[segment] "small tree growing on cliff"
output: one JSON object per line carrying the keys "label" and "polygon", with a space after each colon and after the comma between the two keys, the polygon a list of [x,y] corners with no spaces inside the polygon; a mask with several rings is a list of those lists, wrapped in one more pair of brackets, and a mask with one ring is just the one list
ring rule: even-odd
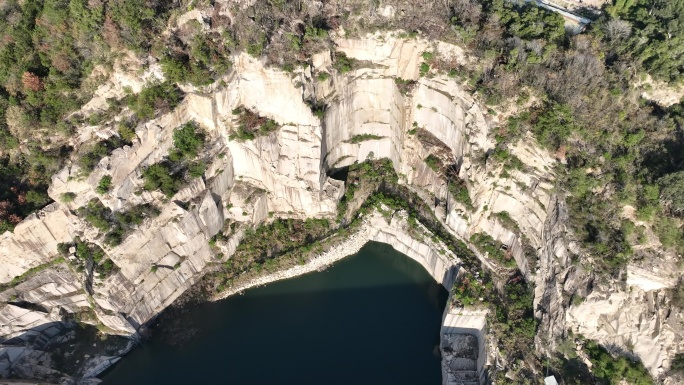
{"label": "small tree growing on cliff", "polygon": [[179,161],[185,159],[192,159],[196,158],[200,149],[204,146],[205,140],[205,134],[197,126],[194,122],[190,122],[175,131],[173,137],[174,148],[169,155],[169,159],[173,161]]}
{"label": "small tree growing on cliff", "polygon": [[680,215],[684,212],[684,171],[681,171],[672,173],[665,176],[658,181],[661,186],[661,200],[664,206],[673,214]]}

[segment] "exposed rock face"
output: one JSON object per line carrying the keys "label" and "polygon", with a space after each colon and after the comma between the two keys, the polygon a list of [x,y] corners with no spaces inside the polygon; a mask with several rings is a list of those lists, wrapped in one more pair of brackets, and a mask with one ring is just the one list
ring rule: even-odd
{"label": "exposed rock face", "polygon": [[[332,53],[324,52],[312,58],[313,65],[291,74],[265,67],[245,53],[234,58],[234,70],[204,93],[188,88],[189,93],[178,108],[137,127],[133,145],[116,150],[103,159],[89,178],[80,178],[77,165],[66,167],[54,177],[49,192],[53,200],[67,192],[77,193],[74,202],[53,204],[36,216],[26,219],[13,232],[0,236],[0,284],[57,258],[57,243],[71,241],[75,236],[94,243],[102,244],[99,233],[71,212],[97,196],[106,206],[118,212],[137,204],[153,203],[161,208],[160,217],[147,220],[116,248],[102,247],[120,270],[93,287],[92,297],[97,321],[114,333],[133,334],[202,277],[216,259],[207,241],[223,227],[225,220],[258,224],[272,214],[279,217],[328,217],[335,214],[344,183],[328,177],[328,172],[371,158],[390,158],[401,180],[427,202],[434,203],[435,213],[451,232],[466,241],[475,233],[485,232],[506,245],[527,279],[536,283],[535,309],[541,321],[541,337],[563,336],[568,326],[604,343],[625,347],[630,342],[643,347],[634,351],[654,374],[669,366],[669,358],[681,349],[676,315],[656,291],[672,285],[672,280],[657,277],[638,278],[635,268],[628,284],[639,286],[630,293],[596,291],[582,305],[567,312],[570,293],[586,295],[586,273],[571,264],[573,245],[565,237],[564,221],[568,220],[562,200],[553,195],[554,177],[549,167],[555,161],[529,138],[507,149],[523,161],[523,167],[502,176],[503,165],[494,162],[487,156],[494,147],[486,111],[458,81],[439,74],[433,77],[419,77],[422,51],[434,51],[436,55],[467,63],[469,59],[459,47],[419,39],[401,40],[394,34],[378,34],[361,39],[337,39],[338,49],[361,62],[363,67],[342,75],[330,69]],[[29,310],[8,303],[0,312],[3,337],[61,318],[60,309],[69,314],[91,306],[79,278],[39,275],[21,285],[23,299],[48,311]],[[188,121],[196,121],[208,134],[210,144],[200,156],[209,164],[205,176],[194,180],[169,200],[160,193],[142,191],[141,170],[169,155],[174,130]],[[431,244],[418,244],[394,228],[375,221],[368,238],[388,243],[409,256],[414,255],[437,280],[449,286],[456,276],[443,273],[452,269]],[[250,141],[230,140],[236,124],[232,111],[240,105],[277,122],[281,129]],[[466,183],[474,209],[466,207],[449,194],[446,181],[425,163],[427,155],[436,154],[454,164],[459,176]],[[135,83],[120,74],[115,74],[109,89],[103,89],[97,95],[118,96],[123,87]],[[304,100],[319,99],[328,105],[324,121],[315,116]],[[111,175],[113,189],[102,197],[94,191],[102,175]],[[416,81],[414,88],[403,94],[393,78]],[[539,254],[539,266],[532,266],[526,256],[526,249]],[[327,81],[316,81],[311,72],[325,71],[333,74]],[[518,228],[512,228],[494,214],[506,212]],[[432,143],[408,132],[418,128],[434,139]],[[223,258],[230,258],[241,236],[234,237]],[[0,300],[7,302],[16,292],[2,292]],[[51,287],[37,277],[51,277],[56,286]],[[601,320],[584,320],[586,314],[596,314]],[[153,68],[145,76],[159,77],[158,71]],[[98,109],[96,99],[87,109]],[[653,336],[653,343],[642,342]]]}
{"label": "exposed rock face", "polygon": [[367,232],[370,240],[388,244],[398,251],[421,264],[431,276],[449,291],[456,280],[461,262],[442,242],[437,242],[430,239],[432,233],[418,223],[416,231],[422,239],[418,239],[407,232],[406,213],[399,213],[388,222],[381,216],[376,215],[370,219]]}
{"label": "exposed rock face", "polygon": [[[9,303],[0,310],[0,336],[11,337],[28,331],[32,328],[48,322],[61,321],[61,312],[77,313],[90,307],[86,294],[78,278],[64,262],[52,266],[13,288],[0,293],[0,302]],[[40,309],[32,309],[20,307],[16,305],[22,303],[40,304]]]}
{"label": "exposed rock face", "polygon": [[[348,166],[356,161],[362,161],[368,158],[371,153],[377,158],[390,158],[396,167],[401,164],[401,146],[404,136],[404,101],[392,78],[372,78],[377,75],[372,73],[355,75],[359,78],[342,80],[342,85],[335,90],[339,95],[338,102],[331,105],[326,113],[325,124],[325,144],[326,152],[324,162],[328,169],[338,168]],[[374,135],[377,139],[361,141],[357,143],[352,142],[354,138],[363,135]]]}
{"label": "exposed rock face", "polygon": [[17,225],[13,233],[6,232],[0,236],[0,279],[0,283],[10,282],[13,278],[22,274],[31,268],[49,262],[57,257],[57,244],[71,240],[70,229],[73,225],[73,218],[69,213],[67,209],[56,203],[48,206],[39,212],[30,216]]}
{"label": "exposed rock face", "polygon": [[446,308],[441,330],[441,340],[440,347],[442,354],[442,384],[447,385],[478,385],[486,383],[487,375],[485,369],[485,365],[487,357],[486,346],[486,313],[465,311],[461,309],[452,309]]}
{"label": "exposed rock face", "polygon": [[[109,316],[102,322],[113,329],[133,333],[139,325],[152,318],[171,303],[195,282],[206,265],[213,257],[207,240],[218,231],[222,225],[222,221],[217,225],[213,218],[223,218],[209,195],[205,195],[211,202],[197,210],[187,211],[174,204],[165,207],[164,211],[144,228],[131,235],[120,245],[109,252],[111,259],[121,268],[119,272],[106,280],[102,289],[98,290],[94,298],[98,305],[104,309],[120,315],[119,317]],[[169,266],[169,260],[176,261]]]}
{"label": "exposed rock face", "polygon": [[[535,298],[534,305],[536,317],[541,320],[540,327],[547,334],[542,337],[547,337],[546,341],[558,336],[564,336],[566,331],[565,320],[566,301],[563,297],[564,289],[572,293],[576,287],[572,287],[572,281],[568,278],[576,272],[574,268],[565,268],[570,265],[570,254],[566,247],[564,223],[567,219],[567,209],[562,201],[555,199],[550,203],[548,220],[544,229],[545,242],[540,253],[539,268],[539,273],[536,278],[535,287]],[[568,285],[563,287],[567,279]]]}
{"label": "exposed rock face", "polygon": [[599,290],[592,292],[580,306],[570,307],[567,314],[567,321],[572,331],[602,342],[608,349],[618,353],[631,353],[640,358],[646,367],[653,373],[662,374],[668,365],[672,352],[681,350],[684,344],[684,336],[682,330],[684,320],[681,313],[669,307],[668,298],[658,291],[645,291],[633,286],[627,291],[618,291],[607,293]]}

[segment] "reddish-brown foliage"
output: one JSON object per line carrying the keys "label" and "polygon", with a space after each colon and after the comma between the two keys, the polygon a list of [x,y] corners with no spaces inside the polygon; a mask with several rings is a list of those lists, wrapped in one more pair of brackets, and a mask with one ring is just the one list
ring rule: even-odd
{"label": "reddish-brown foliage", "polygon": [[8,214],[12,207],[11,203],[8,201],[0,201],[0,219],[5,218]]}
{"label": "reddish-brown foliage", "polygon": [[43,90],[44,86],[42,80],[36,75],[28,71],[25,71],[22,76],[22,84],[25,90],[28,90],[36,92]]}
{"label": "reddish-brown foliage", "polygon": [[63,73],[66,73],[72,69],[72,63],[68,55],[63,52],[61,52],[52,57],[52,65],[58,70]]}
{"label": "reddish-brown foliage", "polygon": [[12,225],[17,225],[22,220],[19,216],[15,214],[11,214],[7,219]]}
{"label": "reddish-brown foliage", "polygon": [[105,42],[113,48],[121,48],[121,41],[119,35],[119,28],[109,14],[108,12],[105,16],[103,27],[103,35]]}

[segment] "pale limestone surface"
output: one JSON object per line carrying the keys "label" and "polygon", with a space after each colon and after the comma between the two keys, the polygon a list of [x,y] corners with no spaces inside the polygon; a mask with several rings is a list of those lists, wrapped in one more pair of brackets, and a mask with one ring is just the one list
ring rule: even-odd
{"label": "pale limestone surface", "polygon": [[639,266],[635,264],[629,264],[627,267],[627,285],[637,287],[645,292],[664,289],[672,288],[676,285],[679,278],[676,265],[668,265],[660,267],[648,266]]}

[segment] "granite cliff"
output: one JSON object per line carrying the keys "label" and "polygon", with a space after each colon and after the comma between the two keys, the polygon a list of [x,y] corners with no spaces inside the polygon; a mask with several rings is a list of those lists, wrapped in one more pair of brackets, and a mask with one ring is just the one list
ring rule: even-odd
{"label": "granite cliff", "polygon": [[[69,164],[54,177],[49,192],[55,202],[0,237],[0,284],[5,285],[0,295],[0,338],[23,338],[26,351],[42,349],[26,337],[45,325],[64,322],[76,314],[107,333],[132,336],[203,277],[215,262],[230,259],[243,235],[239,230],[222,245],[220,255],[208,243],[229,221],[243,225],[260,224],[272,217],[300,218],[334,217],[346,183],[330,177],[347,166],[370,159],[389,158],[401,183],[429,204],[447,232],[469,244],[472,235],[484,233],[501,242],[526,280],[535,284],[535,313],[540,322],[536,339],[539,351],[554,350],[556,340],[566,338],[568,329],[639,358],[654,377],[664,377],[674,354],[684,351],[682,314],[672,309],[667,290],[678,282],[670,261],[656,268],[649,265],[630,265],[625,282],[595,282],[592,273],[572,260],[583,251],[567,229],[567,212],[562,195],[555,189],[554,158],[528,137],[506,149],[523,163],[512,168],[490,156],[495,148],[493,131],[509,112],[488,110],[463,81],[438,72],[420,73],[425,51],[442,60],[472,65],[476,61],[457,45],[405,37],[396,31],[357,38],[335,37],[336,51],[323,51],[312,58],[310,65],[290,73],[269,67],[245,53],[234,57],[234,68],[219,81],[207,87],[183,86],[186,96],[177,108],[136,127],[134,142],[103,158],[89,177],[82,177],[77,163]],[[188,122],[196,122],[210,138],[200,157],[207,162],[206,172],[172,196],[142,190],[141,170],[169,156],[174,130]],[[103,234],[76,213],[95,197],[116,213],[147,202],[160,207],[160,215],[146,219],[117,246],[111,247],[103,242]],[[427,258],[435,247],[417,243],[406,234],[394,233],[394,226],[380,226],[377,217],[367,224],[372,239],[391,244],[408,254],[439,262],[435,275],[459,264],[457,256]],[[116,267],[111,275],[99,275],[91,266],[79,271],[70,262],[74,249],[63,259],[57,246],[76,238],[100,246]],[[163,77],[156,63],[146,63],[137,79],[116,68],[83,111],[91,113],[103,108],[102,99],[123,97],[122,86],[143,84],[147,80]],[[231,137],[239,125],[233,110],[244,108],[278,123],[278,130],[245,142]],[[3,347],[0,351],[0,376],[20,367],[27,372],[50,364],[34,358],[22,358]],[[116,134],[108,125],[82,127],[77,145]],[[504,277],[509,268],[472,246],[484,269]],[[333,62],[340,52],[357,61],[356,69],[343,73],[334,69]],[[450,187],[451,178],[462,180],[470,202],[459,199]],[[104,195],[96,193],[98,183],[104,175],[111,176],[113,188]],[[449,166],[453,172],[447,176],[425,162],[429,156]],[[311,101],[328,106],[322,118],[312,112]],[[63,203],[60,197],[66,193],[76,194],[71,202]],[[570,301],[574,297],[587,297],[582,303]]]}

